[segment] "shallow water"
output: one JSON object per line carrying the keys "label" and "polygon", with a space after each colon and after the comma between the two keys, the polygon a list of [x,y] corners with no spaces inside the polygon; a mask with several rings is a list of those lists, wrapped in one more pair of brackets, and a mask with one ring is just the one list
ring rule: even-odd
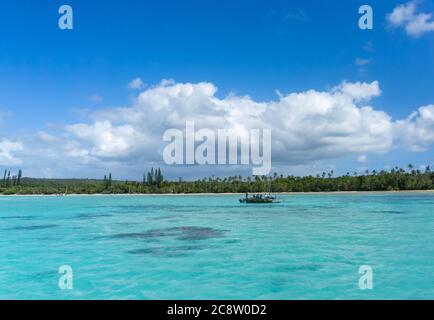
{"label": "shallow water", "polygon": [[[315,299],[434,299],[434,193],[396,193],[390,194],[306,194],[281,196],[283,203],[268,205],[242,205],[238,203],[239,196],[112,196],[37,197],[0,197],[0,298],[7,299]],[[360,290],[358,271],[361,264],[373,267],[373,290]],[[70,265],[73,270],[73,290],[60,290],[58,268],[63,265]]]}

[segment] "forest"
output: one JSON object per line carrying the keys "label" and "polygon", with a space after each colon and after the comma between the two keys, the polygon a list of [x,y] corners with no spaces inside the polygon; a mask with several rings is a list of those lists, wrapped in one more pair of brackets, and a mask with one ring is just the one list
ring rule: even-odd
{"label": "forest", "polygon": [[44,179],[24,177],[22,169],[13,174],[9,170],[5,170],[3,178],[0,182],[0,194],[7,195],[47,195],[88,194],[167,194],[200,193],[244,193],[271,192],[275,193],[286,192],[325,192],[348,191],[388,191],[427,190],[434,189],[434,175],[429,166],[423,170],[415,169],[410,163],[406,169],[396,167],[388,171],[383,170],[378,172],[374,170],[370,171],[366,170],[363,174],[353,173],[334,177],[334,171],[326,172],[312,176],[285,176],[275,173],[270,176],[257,176],[249,177],[233,176],[221,178],[215,176],[191,181],[185,181],[181,178],[175,181],[165,180],[160,168],[153,168],[142,176],[140,180],[134,181],[114,180],[111,172],[100,179]]}

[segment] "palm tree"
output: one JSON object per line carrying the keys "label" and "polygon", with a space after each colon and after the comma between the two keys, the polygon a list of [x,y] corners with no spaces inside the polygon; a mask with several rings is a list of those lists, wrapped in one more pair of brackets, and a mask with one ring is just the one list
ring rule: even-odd
{"label": "palm tree", "polygon": [[411,164],[412,163],[408,164],[408,167],[410,171],[413,169],[413,165]]}

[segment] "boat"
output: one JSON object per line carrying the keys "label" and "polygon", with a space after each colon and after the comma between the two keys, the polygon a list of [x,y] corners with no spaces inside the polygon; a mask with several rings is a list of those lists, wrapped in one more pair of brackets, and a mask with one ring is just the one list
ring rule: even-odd
{"label": "boat", "polygon": [[241,203],[254,204],[263,204],[276,203],[280,203],[281,201],[277,199],[277,197],[272,195],[271,192],[272,190],[271,179],[268,179],[269,184],[268,189],[268,193],[263,194],[261,193],[254,194],[250,197],[248,193],[246,193],[244,198],[239,199],[240,204]]}
{"label": "boat", "polygon": [[246,192],[246,197],[244,198],[239,199],[240,204],[241,203],[254,204],[258,204],[277,203],[282,202],[275,197],[270,194],[264,194],[266,195],[260,194],[255,194],[251,196],[249,196]]}

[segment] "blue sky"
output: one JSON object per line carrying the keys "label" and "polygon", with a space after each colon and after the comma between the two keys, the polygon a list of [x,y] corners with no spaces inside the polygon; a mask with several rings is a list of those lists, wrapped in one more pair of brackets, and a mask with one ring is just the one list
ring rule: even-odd
{"label": "blue sky", "polygon": [[[46,132],[55,137],[65,137],[64,127],[81,123],[90,124],[95,120],[92,114],[120,107],[132,107],[140,93],[159,84],[162,79],[173,79],[177,83],[193,83],[208,82],[219,88],[216,97],[223,99],[229,94],[239,96],[249,95],[257,103],[277,100],[276,90],[284,94],[312,91],[326,92],[346,81],[350,83],[378,81],[382,93],[369,100],[370,107],[388,114],[393,122],[405,119],[420,107],[434,104],[434,33],[429,28],[431,20],[427,21],[427,29],[415,36],[404,29],[419,13],[434,13],[434,2],[427,0],[414,1],[416,9],[412,17],[398,25],[393,25],[387,17],[398,5],[409,3],[405,1],[379,1],[366,3],[362,1],[164,1],[30,1],[1,1],[0,8],[0,139],[22,144],[21,150],[11,151],[0,150],[0,167],[23,167],[27,173],[37,176],[60,176],[99,175],[114,165],[124,177],[135,177],[146,158],[126,159],[100,158],[93,169],[79,160],[70,171],[54,167],[55,159],[45,161],[43,156],[31,158],[32,153],[44,154],[40,141],[34,141],[38,133]],[[413,162],[417,165],[433,164],[431,139],[423,140],[424,148],[403,148],[398,141],[385,150],[369,150],[321,158],[316,156],[310,167],[307,162],[279,164],[281,171],[305,174],[336,166],[341,173],[367,167],[376,169]],[[58,28],[58,7],[63,4],[72,5],[74,12],[74,30],[63,31]],[[360,30],[358,26],[358,7],[369,3],[374,9],[374,30]],[[128,83],[139,76],[145,85],[141,90],[128,90]],[[427,115],[418,128],[422,135],[434,129]],[[194,175],[191,168],[177,168],[173,175]],[[90,151],[89,142],[69,137]],[[416,136],[409,134],[407,143]],[[214,171],[203,169],[205,175]]]}

